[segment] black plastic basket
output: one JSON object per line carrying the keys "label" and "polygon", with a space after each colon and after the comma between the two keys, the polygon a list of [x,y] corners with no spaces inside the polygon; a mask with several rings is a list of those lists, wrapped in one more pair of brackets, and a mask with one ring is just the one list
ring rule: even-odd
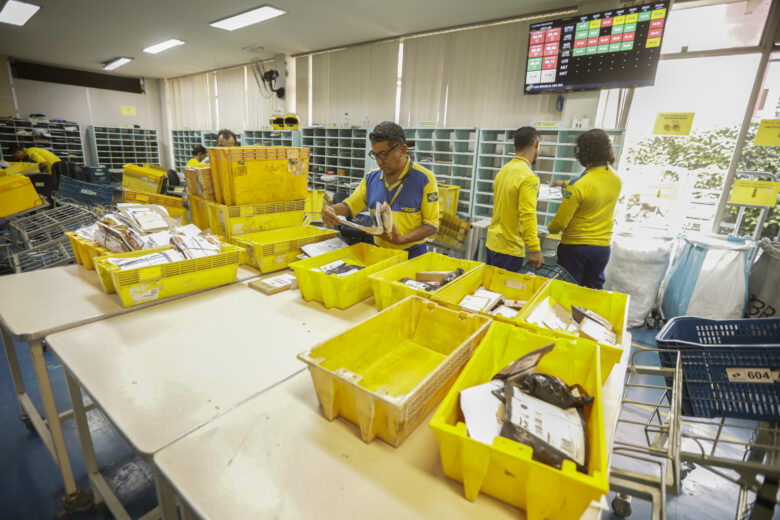
{"label": "black plastic basket", "polygon": [[[684,415],[700,417],[730,417],[768,421],[780,421],[780,318],[724,320],[712,320],[695,317],[677,317],[669,320],[656,337],[658,348],[679,351],[683,375],[682,411]],[[674,356],[662,353],[660,357],[663,367],[673,367]]]}
{"label": "black plastic basket", "polygon": [[59,181],[59,185],[56,194],[57,201],[72,201],[89,206],[94,206],[109,207],[113,205],[115,189],[112,185],[91,183],[77,180],[67,177],[62,177]]}
{"label": "black plastic basket", "polygon": [[543,264],[537,269],[533,267],[530,263],[526,263],[518,272],[526,274],[525,273],[552,279],[556,279],[577,285],[577,283],[571,275],[561,266],[557,264],[553,265]]}

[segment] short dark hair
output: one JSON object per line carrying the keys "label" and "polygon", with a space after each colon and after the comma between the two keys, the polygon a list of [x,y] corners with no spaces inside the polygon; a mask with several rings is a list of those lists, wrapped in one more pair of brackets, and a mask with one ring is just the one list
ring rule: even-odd
{"label": "short dark hair", "polygon": [[20,151],[24,152],[24,147],[18,144],[11,144],[8,148],[9,155],[13,155],[18,152]]}
{"label": "short dark hair", "polygon": [[387,142],[393,147],[406,144],[406,137],[403,128],[399,125],[390,121],[385,121],[378,124],[369,135],[370,143]]}
{"label": "short dark hair", "polygon": [[193,156],[197,156],[199,154],[206,154],[207,152],[206,148],[202,145],[198,144],[192,147],[192,154]]}
{"label": "short dark hair", "polygon": [[574,154],[581,164],[586,167],[600,165],[614,164],[616,159],[609,135],[603,129],[591,129],[578,136],[574,150]]}
{"label": "short dark hair", "polygon": [[538,139],[538,133],[535,128],[527,126],[516,129],[514,136],[514,147],[517,152],[533,146]]}
{"label": "short dark hair", "polygon": [[220,129],[217,135],[217,139],[218,141],[220,137],[227,139],[228,138],[232,138],[236,144],[238,144],[238,140],[235,133],[232,131],[228,129]]}

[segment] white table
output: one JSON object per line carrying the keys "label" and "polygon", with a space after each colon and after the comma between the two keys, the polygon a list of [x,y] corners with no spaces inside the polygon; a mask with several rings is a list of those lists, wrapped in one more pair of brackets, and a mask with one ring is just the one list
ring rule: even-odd
{"label": "white table", "polygon": [[305,302],[297,289],[267,296],[243,284],[229,286],[58,333],[47,337],[51,349],[61,361],[65,371],[77,426],[96,501],[104,500],[116,517],[123,518],[124,510],[106,484],[97,467],[79,386],[83,389],[139,455],[148,459],[156,452],[253,396],[305,369],[295,355],[377,313],[371,298],[346,310],[328,309],[316,302]]}
{"label": "white table", "polygon": [[[442,473],[438,447],[426,419],[398,449],[378,440],[366,445],[362,442],[358,428],[342,419],[329,422],[322,417],[308,370],[255,397],[226,414],[155,454],[154,461],[158,474],[158,487],[172,504],[174,494],[182,502],[185,519],[194,516],[213,519],[300,518],[355,518],[394,519],[462,518],[480,520],[488,518],[517,518],[522,512],[482,493],[473,503],[464,498],[462,484],[446,478]],[[630,347],[629,336],[621,363],[615,366],[603,389],[607,447],[611,446]],[[592,505],[582,518],[598,518],[601,509]]]}
{"label": "white table", "polygon": [[[154,302],[140,306],[124,308],[116,294],[107,294],[103,291],[96,273],[77,264],[0,277],[0,329],[21,412],[21,418],[29,428],[35,430],[59,467],[64,482],[66,506],[72,502],[83,500],[84,494],[77,490],[60,423],[72,415],[71,411],[58,414],[42,349],[42,339],[50,334],[83,324],[134,311],[161,303]],[[39,413],[26,391],[12,340],[28,342],[44,407],[45,419]],[[238,272],[236,282],[243,281],[258,277],[260,273],[255,268],[240,266]]]}

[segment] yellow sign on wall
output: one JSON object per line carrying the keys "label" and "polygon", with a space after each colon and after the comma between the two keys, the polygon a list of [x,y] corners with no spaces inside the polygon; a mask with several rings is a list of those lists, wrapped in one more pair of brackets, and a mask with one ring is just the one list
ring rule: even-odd
{"label": "yellow sign on wall", "polygon": [[756,145],[771,146],[780,146],[780,119],[761,119],[759,127],[753,143]]}
{"label": "yellow sign on wall", "polygon": [[690,134],[695,113],[658,113],[653,129],[653,135],[686,136]]}
{"label": "yellow sign on wall", "polygon": [[121,108],[121,112],[123,116],[136,116],[136,107],[133,105],[122,105]]}
{"label": "yellow sign on wall", "polygon": [[776,204],[778,193],[780,189],[780,182],[762,181],[736,179],[734,183],[731,195],[729,199],[729,203],[733,204],[768,207],[774,207]]}

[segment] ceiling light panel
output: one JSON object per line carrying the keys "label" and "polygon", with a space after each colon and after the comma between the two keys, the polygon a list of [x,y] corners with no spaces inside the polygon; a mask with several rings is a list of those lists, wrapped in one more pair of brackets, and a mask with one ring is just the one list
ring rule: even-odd
{"label": "ceiling light panel", "polygon": [[18,26],[23,26],[40,8],[40,6],[14,0],[8,0],[0,11],[0,22]]}
{"label": "ceiling light panel", "polygon": [[230,31],[235,30],[264,21],[286,14],[287,12],[269,5],[265,5],[255,9],[239,14],[211,23],[210,26]]}
{"label": "ceiling light panel", "polygon": [[119,57],[112,60],[104,64],[103,70],[111,71],[128,63],[133,60],[131,58],[123,57]]}
{"label": "ceiling light panel", "polygon": [[169,39],[169,40],[159,43],[143,49],[144,52],[151,54],[156,54],[174,47],[184,44],[186,42],[176,39]]}

